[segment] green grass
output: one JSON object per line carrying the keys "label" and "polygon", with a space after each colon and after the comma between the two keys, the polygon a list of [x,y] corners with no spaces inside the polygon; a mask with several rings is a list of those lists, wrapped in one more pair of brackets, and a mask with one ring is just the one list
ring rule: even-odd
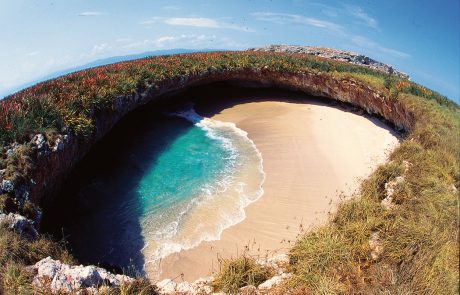
{"label": "green grass", "polygon": [[[154,84],[159,86],[168,81],[179,82],[180,78],[217,72],[249,70],[258,72],[271,71],[296,75],[309,74],[332,78],[339,81],[352,80],[366,85],[383,96],[386,103],[400,103],[404,112],[411,115],[415,122],[400,145],[391,155],[390,162],[383,165],[362,183],[360,194],[340,205],[328,224],[301,237],[291,251],[291,269],[294,275],[286,284],[285,289],[298,294],[458,294],[458,251],[458,195],[451,186],[460,187],[459,157],[460,153],[460,108],[445,97],[418,84],[363,67],[304,55],[238,52],[220,52],[154,57],[90,69],[38,84],[0,101],[0,169],[5,169],[4,178],[11,179],[16,186],[27,185],[28,175],[37,168],[37,158],[29,141],[37,133],[43,133],[51,145],[57,136],[70,133],[79,141],[91,144],[96,131],[96,122],[99,114],[113,112],[116,97],[122,95],[129,96],[142,92]],[[34,242],[25,241],[7,229],[0,227],[0,286],[4,292],[27,293],[26,277],[22,270],[23,265],[32,264],[47,256],[66,261],[73,261],[63,245],[44,237]],[[224,260],[215,287],[232,292],[246,284],[258,284],[267,273],[259,268],[249,257],[239,257],[235,261]],[[18,212],[33,219],[37,205],[30,202],[18,202],[13,192],[0,195],[0,209],[7,212]],[[405,181],[397,186],[393,197],[397,207],[390,211],[382,209],[380,202],[385,196],[385,184],[404,173]],[[378,260],[370,258],[369,238],[377,231],[384,249]],[[120,294],[131,294],[137,292],[153,292],[144,281],[117,289]],[[21,145],[10,157],[6,157],[6,151],[15,141]],[[405,173],[404,160],[412,164]]]}

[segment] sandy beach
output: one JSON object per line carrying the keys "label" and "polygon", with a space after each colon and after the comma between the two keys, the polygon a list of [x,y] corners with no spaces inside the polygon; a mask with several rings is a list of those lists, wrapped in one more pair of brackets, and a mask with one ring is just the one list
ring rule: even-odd
{"label": "sandy beach", "polygon": [[[383,161],[399,141],[394,133],[379,120],[367,118],[339,108],[329,106],[316,101],[299,103],[273,100],[244,102],[221,109],[212,115],[213,119],[222,121],[233,122],[240,128],[248,132],[248,137],[253,140],[263,157],[263,165],[266,176],[263,186],[264,193],[260,199],[246,207],[246,220],[223,231],[220,240],[203,242],[197,247],[168,256],[160,262],[162,271],[159,279],[170,278],[184,279],[190,281],[209,275],[218,270],[218,257],[231,257],[242,253],[245,248],[253,255],[271,255],[288,251],[301,231],[308,230],[326,221],[343,194],[350,195],[359,188],[359,180],[365,177]],[[201,107],[202,112],[206,113],[206,107]]]}

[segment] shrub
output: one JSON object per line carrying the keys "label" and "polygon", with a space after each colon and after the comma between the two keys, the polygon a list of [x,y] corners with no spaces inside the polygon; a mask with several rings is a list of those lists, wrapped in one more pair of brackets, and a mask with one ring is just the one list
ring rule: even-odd
{"label": "shrub", "polygon": [[266,267],[264,267],[256,263],[255,259],[245,254],[235,259],[219,259],[220,270],[212,284],[213,284],[214,289],[229,293],[236,294],[241,287],[249,285],[257,286],[268,279],[269,279],[272,274],[272,270]]}

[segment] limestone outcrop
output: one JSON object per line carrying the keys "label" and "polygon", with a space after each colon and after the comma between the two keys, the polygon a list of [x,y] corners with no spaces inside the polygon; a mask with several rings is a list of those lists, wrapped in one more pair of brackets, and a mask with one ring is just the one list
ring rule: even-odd
{"label": "limestone outcrop", "polygon": [[0,224],[7,227],[25,238],[29,240],[35,240],[39,235],[36,229],[33,221],[28,219],[21,215],[16,213],[11,213],[7,214],[0,212]]}
{"label": "limestone outcrop", "polygon": [[326,48],[314,46],[306,46],[284,45],[271,45],[261,48],[252,48],[248,50],[253,51],[276,52],[295,53],[308,54],[334,60],[363,66],[397,76],[404,79],[409,79],[410,77],[405,73],[398,71],[391,66],[375,60],[367,56],[348,51],[330,48]]}
{"label": "limestone outcrop", "polygon": [[[166,94],[180,91],[188,87],[201,85],[216,82],[248,83],[260,87],[278,87],[290,90],[301,91],[311,95],[324,97],[343,102],[349,103],[370,113],[380,115],[401,129],[410,129],[413,123],[413,117],[411,113],[404,109],[398,101],[393,101],[364,83],[351,78],[335,79],[325,73],[282,73],[267,69],[245,69],[239,70],[208,72],[165,81],[160,84],[151,85],[142,92],[116,98],[114,104],[112,113],[95,114],[96,133],[90,140],[82,142],[70,133],[62,135],[56,142],[42,142],[41,137],[36,137],[32,142],[36,147],[37,159],[36,168],[29,176],[22,188],[14,188],[16,197],[23,197],[23,192],[27,192],[27,197],[36,203],[40,203],[45,196],[49,197],[54,195],[59,186],[72,167],[86,154],[94,143],[107,134],[118,121],[131,111],[149,102],[164,99]],[[12,190],[6,178],[2,186],[2,190]]]}
{"label": "limestone outcrop", "polygon": [[33,284],[34,286],[43,290],[49,290],[52,292],[64,292],[71,293],[85,289],[91,293],[97,293],[97,288],[104,285],[110,287],[115,286],[119,286],[124,283],[128,283],[134,281],[134,279],[124,275],[112,274],[104,269],[92,265],[88,266],[78,265],[80,266],[73,266],[63,263],[58,260],[54,260],[50,257],[46,257],[29,268],[30,271],[34,273]]}
{"label": "limestone outcrop", "polygon": [[[237,294],[248,295],[270,294],[271,290],[282,284],[282,283],[293,275],[285,269],[289,262],[289,258],[287,254],[281,254],[271,257],[265,257],[256,260],[256,263],[264,267],[272,268],[275,274],[270,278],[256,287],[252,285],[241,287]],[[181,281],[177,281],[170,279],[164,279],[156,284],[160,294],[168,295],[179,294],[184,295],[207,294],[224,295],[227,293],[221,292],[213,293],[213,288],[211,287],[214,277],[201,278],[193,282]]]}
{"label": "limestone outcrop", "polygon": [[[414,125],[413,114],[398,101],[388,98],[386,94],[372,88],[363,82],[350,78],[335,78],[327,73],[315,72],[280,72],[266,67],[262,68],[240,68],[229,70],[209,70],[202,72],[163,80],[154,84],[149,84],[130,94],[117,96],[114,100],[110,110],[92,113],[92,120],[95,126],[95,133],[83,141],[67,129],[52,139],[42,134],[37,134],[26,144],[30,150],[30,157],[34,159],[34,166],[18,182],[0,170],[0,193],[7,193],[15,197],[17,202],[21,203],[28,199],[37,204],[45,204],[51,202],[63,181],[76,163],[80,161],[97,141],[109,133],[115,124],[132,111],[150,102],[158,102],[166,100],[169,94],[184,90],[189,87],[218,82],[225,82],[264,87],[277,87],[289,90],[301,91],[308,94],[348,103],[369,113],[376,114],[390,121],[398,128],[408,130]],[[115,275],[94,266],[70,266],[46,257],[31,268],[36,272],[34,282],[39,285],[43,278],[50,280],[52,290],[74,291],[80,288],[91,288],[105,283],[115,285],[131,279],[124,276]],[[32,239],[38,236],[33,221],[13,213],[0,215],[0,219],[5,221],[11,229]],[[5,149],[5,157],[13,157],[20,148],[18,144],[12,144]],[[174,284],[174,289],[186,290],[188,285],[180,282]],[[271,285],[278,285],[280,278],[273,278]],[[170,288],[170,283],[164,282],[162,288]],[[283,273],[276,274],[284,280]],[[199,288],[207,284],[198,283]]]}

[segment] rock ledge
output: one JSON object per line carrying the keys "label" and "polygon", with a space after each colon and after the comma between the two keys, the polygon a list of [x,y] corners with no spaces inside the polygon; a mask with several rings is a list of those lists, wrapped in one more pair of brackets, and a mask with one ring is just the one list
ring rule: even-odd
{"label": "rock ledge", "polygon": [[279,52],[290,53],[297,53],[308,54],[330,59],[368,67],[388,74],[392,74],[405,79],[410,79],[409,75],[405,73],[396,70],[391,66],[375,60],[362,54],[358,54],[353,52],[336,49],[313,46],[278,45],[270,45],[260,48],[251,48],[247,51]]}

